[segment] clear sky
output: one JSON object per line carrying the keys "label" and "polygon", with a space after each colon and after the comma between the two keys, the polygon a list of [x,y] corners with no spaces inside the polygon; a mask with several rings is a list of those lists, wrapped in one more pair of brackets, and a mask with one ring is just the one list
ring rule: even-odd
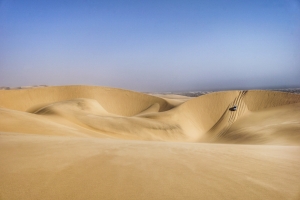
{"label": "clear sky", "polygon": [[294,0],[127,0],[23,0],[0,0],[0,86],[51,85],[76,85],[80,84],[108,86],[140,91],[171,91],[256,88],[300,86],[300,0]]}

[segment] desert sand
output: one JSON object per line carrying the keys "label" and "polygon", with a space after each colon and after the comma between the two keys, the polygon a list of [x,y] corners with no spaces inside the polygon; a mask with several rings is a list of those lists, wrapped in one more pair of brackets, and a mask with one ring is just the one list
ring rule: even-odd
{"label": "desert sand", "polygon": [[[55,86],[5,90],[0,90],[0,199],[231,199],[300,199],[300,95],[275,91],[264,91],[260,90],[215,92],[194,98],[178,95],[147,94],[113,88],[93,86]],[[236,111],[230,110],[234,106],[238,106]]]}

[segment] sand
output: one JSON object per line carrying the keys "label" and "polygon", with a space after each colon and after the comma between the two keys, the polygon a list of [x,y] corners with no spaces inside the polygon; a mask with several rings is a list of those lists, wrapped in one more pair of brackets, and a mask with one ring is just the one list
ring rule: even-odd
{"label": "sand", "polygon": [[[296,199],[300,199],[300,95],[273,91],[234,91],[216,92],[193,98],[177,95],[153,95],[113,88],[90,86],[58,86],[54,87],[45,87],[27,88],[20,90],[0,90],[0,199]],[[238,106],[236,111],[229,110],[234,105]]]}

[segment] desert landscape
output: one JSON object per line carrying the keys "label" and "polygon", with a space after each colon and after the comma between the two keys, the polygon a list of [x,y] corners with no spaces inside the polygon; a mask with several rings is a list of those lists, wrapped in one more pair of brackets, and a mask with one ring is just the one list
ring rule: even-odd
{"label": "desert landscape", "polygon": [[187,1],[85,0],[44,1],[28,0],[0,0],[0,200],[189,200],[300,200],[300,6],[300,0],[244,1],[211,0],[207,1]]}
{"label": "desert landscape", "polygon": [[107,87],[77,85],[79,86],[64,86],[30,87],[0,90],[0,176],[0,199],[296,199],[300,199],[300,95],[287,92],[260,90],[239,90],[212,92],[196,97],[191,97],[175,94],[148,94]]}

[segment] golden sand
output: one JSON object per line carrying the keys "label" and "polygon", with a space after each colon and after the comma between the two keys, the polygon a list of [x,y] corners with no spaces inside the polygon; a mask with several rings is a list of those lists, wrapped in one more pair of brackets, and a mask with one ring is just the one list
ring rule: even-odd
{"label": "golden sand", "polygon": [[[195,98],[191,98],[178,95],[151,95],[113,88],[90,86],[60,86],[56,87],[30,88],[19,90],[0,90],[0,199],[296,199],[300,199],[300,95],[270,91],[229,91],[212,93]],[[234,105],[238,107],[236,111],[229,110]]]}

